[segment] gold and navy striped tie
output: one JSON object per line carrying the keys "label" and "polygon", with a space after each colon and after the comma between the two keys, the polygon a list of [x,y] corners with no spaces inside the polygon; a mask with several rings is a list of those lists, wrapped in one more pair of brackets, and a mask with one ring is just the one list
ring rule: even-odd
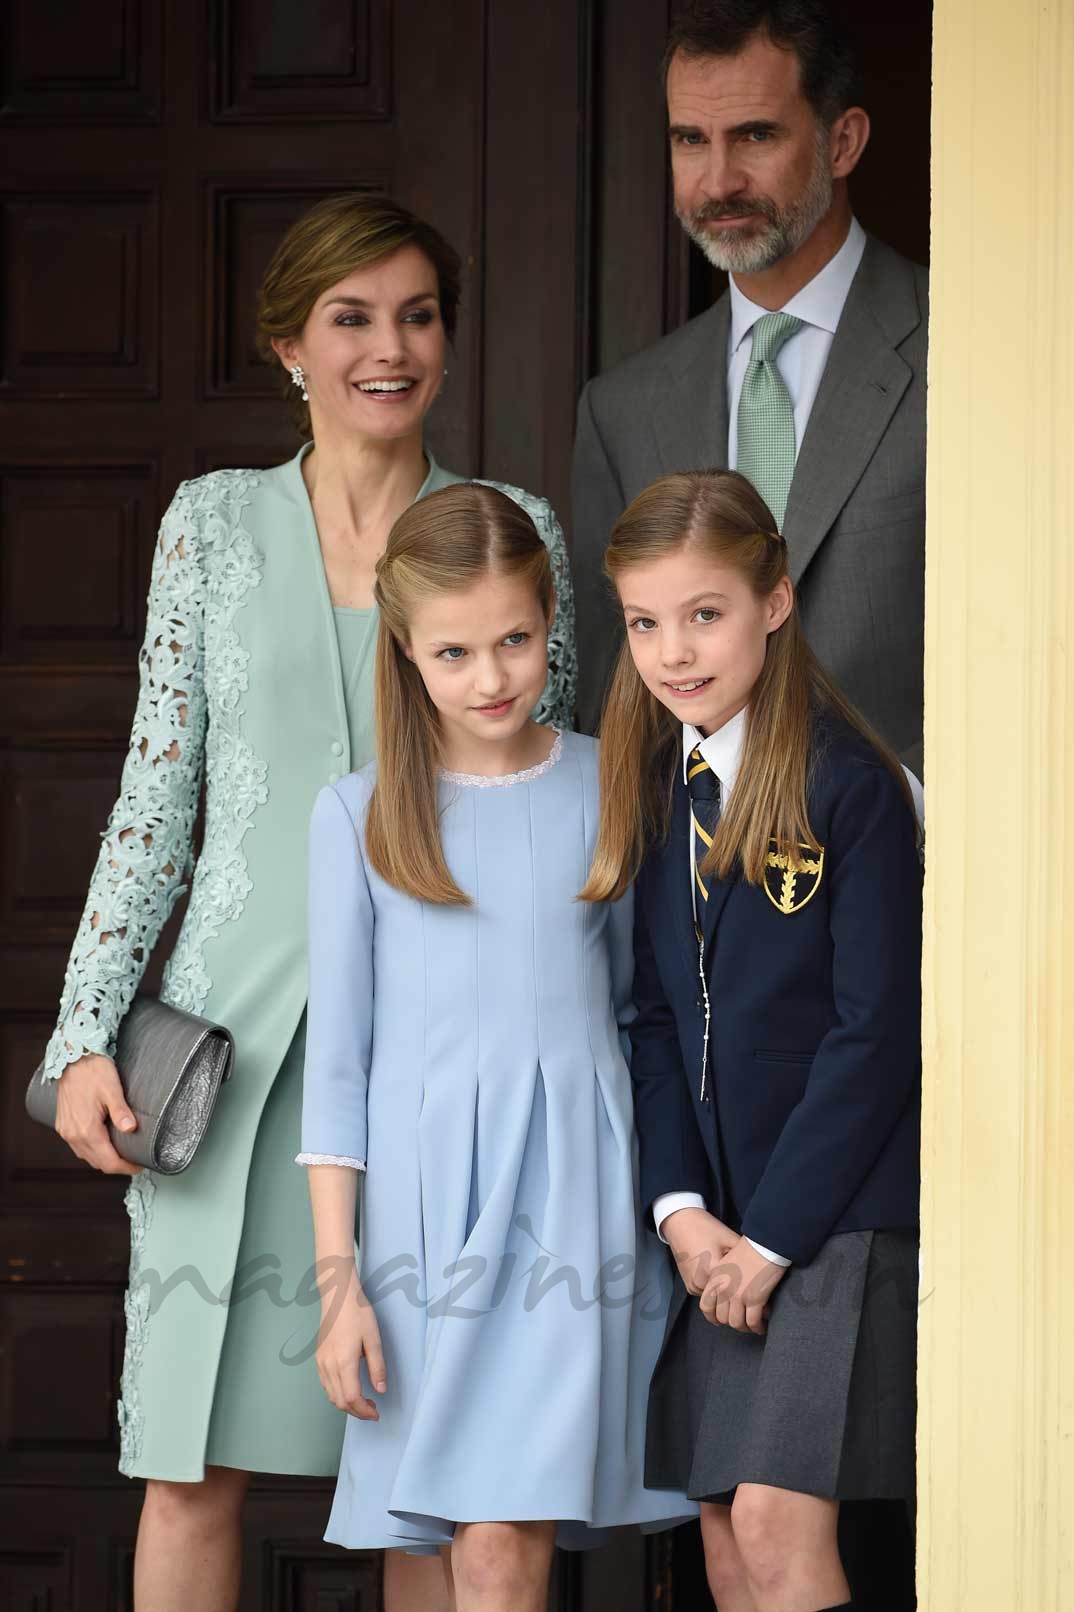
{"label": "gold and navy striped tie", "polygon": [[708,900],[709,891],[701,872],[701,864],[712,842],[721,807],[721,792],[719,779],[696,746],[689,754],[686,779],[690,797],[693,826],[694,868],[697,886],[703,899]]}

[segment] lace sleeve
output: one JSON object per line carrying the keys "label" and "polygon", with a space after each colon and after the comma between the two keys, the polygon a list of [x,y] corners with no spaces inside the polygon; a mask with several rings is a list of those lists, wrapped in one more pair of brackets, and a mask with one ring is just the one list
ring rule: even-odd
{"label": "lace sleeve", "polygon": [[112,1054],[119,1025],[133,997],[161,929],[185,887],[202,773],[205,727],[205,704],[202,669],[205,585],[198,552],[193,500],[183,483],[165,515],[155,551],[145,636],[139,659],[139,695],[119,795],[104,833],[86,904],[67,966],[58,1020],[46,1053],[45,1076],[58,1079],[67,1064],[88,1053]]}
{"label": "lace sleeve", "polygon": [[556,614],[548,639],[549,676],[541,702],[534,714],[537,720],[564,729],[574,728],[577,685],[577,667],[574,602],[569,560],[562,528],[550,505],[544,499],[532,501],[537,506],[530,511],[539,534],[549,550],[556,593]]}
{"label": "lace sleeve", "polygon": [[548,680],[540,701],[533,714],[537,721],[570,730],[574,728],[577,687],[577,665],[574,600],[569,559],[562,529],[548,501],[511,484],[482,480],[481,484],[493,487],[509,496],[527,512],[549,551],[556,593],[556,614],[548,639]]}

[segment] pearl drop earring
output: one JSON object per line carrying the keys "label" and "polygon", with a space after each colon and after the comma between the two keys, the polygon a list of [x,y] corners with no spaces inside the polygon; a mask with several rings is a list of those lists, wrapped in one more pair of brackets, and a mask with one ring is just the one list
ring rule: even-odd
{"label": "pearl drop earring", "polygon": [[308,391],[307,393],[304,373],[300,365],[295,364],[290,371],[293,384],[300,389],[302,401],[308,401]]}

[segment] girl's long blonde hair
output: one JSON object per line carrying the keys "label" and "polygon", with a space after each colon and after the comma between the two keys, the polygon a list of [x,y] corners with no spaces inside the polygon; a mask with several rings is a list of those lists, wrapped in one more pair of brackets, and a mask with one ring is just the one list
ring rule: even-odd
{"label": "girl's long blonde hair", "polygon": [[437,772],[443,758],[439,717],[416,665],[407,657],[412,611],[423,600],[467,589],[489,575],[512,576],[531,583],[547,623],[554,611],[554,583],[548,552],[528,514],[506,494],[480,484],[461,484],[440,490],[410,506],[395,522],[376,568],[374,595],[380,614],[375,663],[376,779],[367,816],[366,843],[369,862],[388,883],[421,901],[443,904],[469,904],[447,867],[440,834],[437,798]]}
{"label": "girl's long blonde hair", "polygon": [[[785,622],[768,637],[764,666],[749,699],[743,757],[735,785],[701,869],[725,880],[737,864],[748,883],[762,883],[771,842],[799,867],[803,848],[820,849],[808,817],[807,797],[817,714],[832,711],[867,741],[899,781],[912,812],[912,796],[897,758],[837,689],[805,640],[796,599]],[[625,642],[619,655],[603,711],[600,752],[601,818],[594,858],[581,899],[612,900],[622,895],[638,872],[647,844],[667,836],[675,774],[682,765],[682,725],[643,683]],[[714,563],[737,570],[759,600],[768,597],[788,572],[787,548],[764,501],[746,478],[734,472],[713,470],[668,475],[644,489],[616,522],[603,564],[614,585],[630,568],[649,564],[691,545]]]}

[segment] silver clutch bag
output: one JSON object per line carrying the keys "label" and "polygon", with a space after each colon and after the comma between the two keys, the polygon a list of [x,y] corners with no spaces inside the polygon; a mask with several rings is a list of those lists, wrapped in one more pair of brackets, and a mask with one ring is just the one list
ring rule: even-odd
{"label": "silver clutch bag", "polygon": [[[230,1077],[233,1060],[233,1038],[225,1028],[139,992],[127,1013],[118,1032],[115,1061],[128,1105],[138,1121],[138,1129],[126,1134],[109,1125],[109,1136],[118,1153],[128,1161],[163,1174],[177,1174],[188,1167],[207,1129],[222,1082]],[[44,1078],[43,1062],[29,1083],[25,1105],[30,1118],[54,1129],[58,1081]]]}

